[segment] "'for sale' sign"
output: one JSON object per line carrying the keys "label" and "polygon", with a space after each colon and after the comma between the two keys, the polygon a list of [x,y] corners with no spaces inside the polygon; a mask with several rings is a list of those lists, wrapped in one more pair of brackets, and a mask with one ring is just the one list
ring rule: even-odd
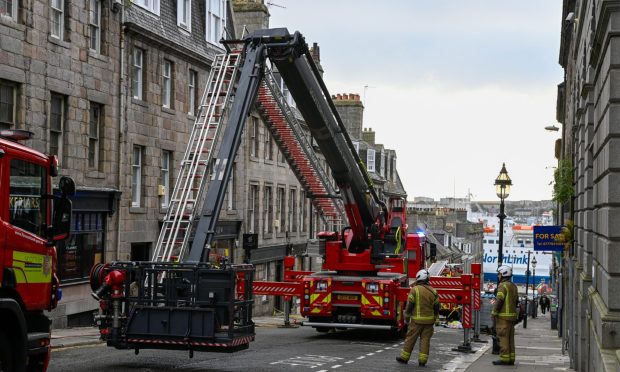
{"label": "'for sale' sign", "polygon": [[534,251],[562,251],[564,248],[564,237],[562,233],[563,226],[534,226]]}

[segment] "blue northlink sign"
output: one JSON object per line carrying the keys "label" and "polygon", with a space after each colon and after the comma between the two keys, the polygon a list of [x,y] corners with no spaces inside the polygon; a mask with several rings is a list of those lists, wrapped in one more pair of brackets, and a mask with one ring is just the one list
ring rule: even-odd
{"label": "blue northlink sign", "polygon": [[562,230],[563,226],[534,226],[533,230],[534,234],[534,251],[563,251],[564,247],[564,243],[562,237]]}

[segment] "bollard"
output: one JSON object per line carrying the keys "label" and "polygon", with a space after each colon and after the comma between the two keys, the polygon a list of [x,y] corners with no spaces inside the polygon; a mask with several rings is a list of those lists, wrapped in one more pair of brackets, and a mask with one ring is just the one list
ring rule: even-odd
{"label": "bollard", "polygon": [[300,327],[298,325],[294,325],[290,323],[290,297],[285,295],[284,300],[284,324],[278,327],[281,328],[296,328]]}

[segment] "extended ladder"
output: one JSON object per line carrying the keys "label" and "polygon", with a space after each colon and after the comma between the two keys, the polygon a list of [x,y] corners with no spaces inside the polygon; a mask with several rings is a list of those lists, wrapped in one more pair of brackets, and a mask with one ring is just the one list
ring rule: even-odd
{"label": "extended ladder", "polygon": [[152,258],[156,262],[181,261],[192,231],[192,226],[204,198],[205,180],[209,174],[214,153],[221,130],[225,123],[225,118],[227,111],[227,106],[232,99],[233,92],[240,60],[240,53],[235,52],[216,55],[202,96],[186,150],[180,165],[180,170],[169,202],[167,211]]}
{"label": "extended ladder", "polygon": [[340,230],[343,224],[347,221],[346,214],[342,200],[336,196],[336,189],[332,183],[331,178],[320,164],[316,152],[308,138],[308,134],[302,127],[296,114],[288,103],[280,88],[279,84],[271,70],[265,68],[265,75],[262,82],[268,89],[261,88],[258,99],[263,108],[262,114],[266,115],[264,122],[277,140],[281,141],[282,151],[291,165],[291,168],[312,198],[312,202],[316,207],[323,222],[328,225],[330,230]]}

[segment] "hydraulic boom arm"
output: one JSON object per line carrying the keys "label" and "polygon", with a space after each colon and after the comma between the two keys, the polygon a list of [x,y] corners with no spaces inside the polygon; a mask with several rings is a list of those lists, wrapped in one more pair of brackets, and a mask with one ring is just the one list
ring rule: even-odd
{"label": "hydraulic boom arm", "polygon": [[360,252],[368,247],[367,241],[370,234],[378,232],[380,226],[376,229],[371,229],[378,224],[382,225],[387,214],[387,208],[378,197],[363,164],[360,160],[332,101],[328,91],[311,56],[307,45],[301,34],[297,32],[291,35],[286,28],[258,30],[246,38],[240,77],[229,119],[215,163],[212,179],[209,186],[187,262],[199,262],[207,259],[215,231],[215,226],[223,201],[234,158],[240,145],[242,134],[246,119],[257,95],[267,57],[276,66],[293,97],[311,132],[326,159],[343,199],[352,234],[348,240],[348,249],[353,252]]}

